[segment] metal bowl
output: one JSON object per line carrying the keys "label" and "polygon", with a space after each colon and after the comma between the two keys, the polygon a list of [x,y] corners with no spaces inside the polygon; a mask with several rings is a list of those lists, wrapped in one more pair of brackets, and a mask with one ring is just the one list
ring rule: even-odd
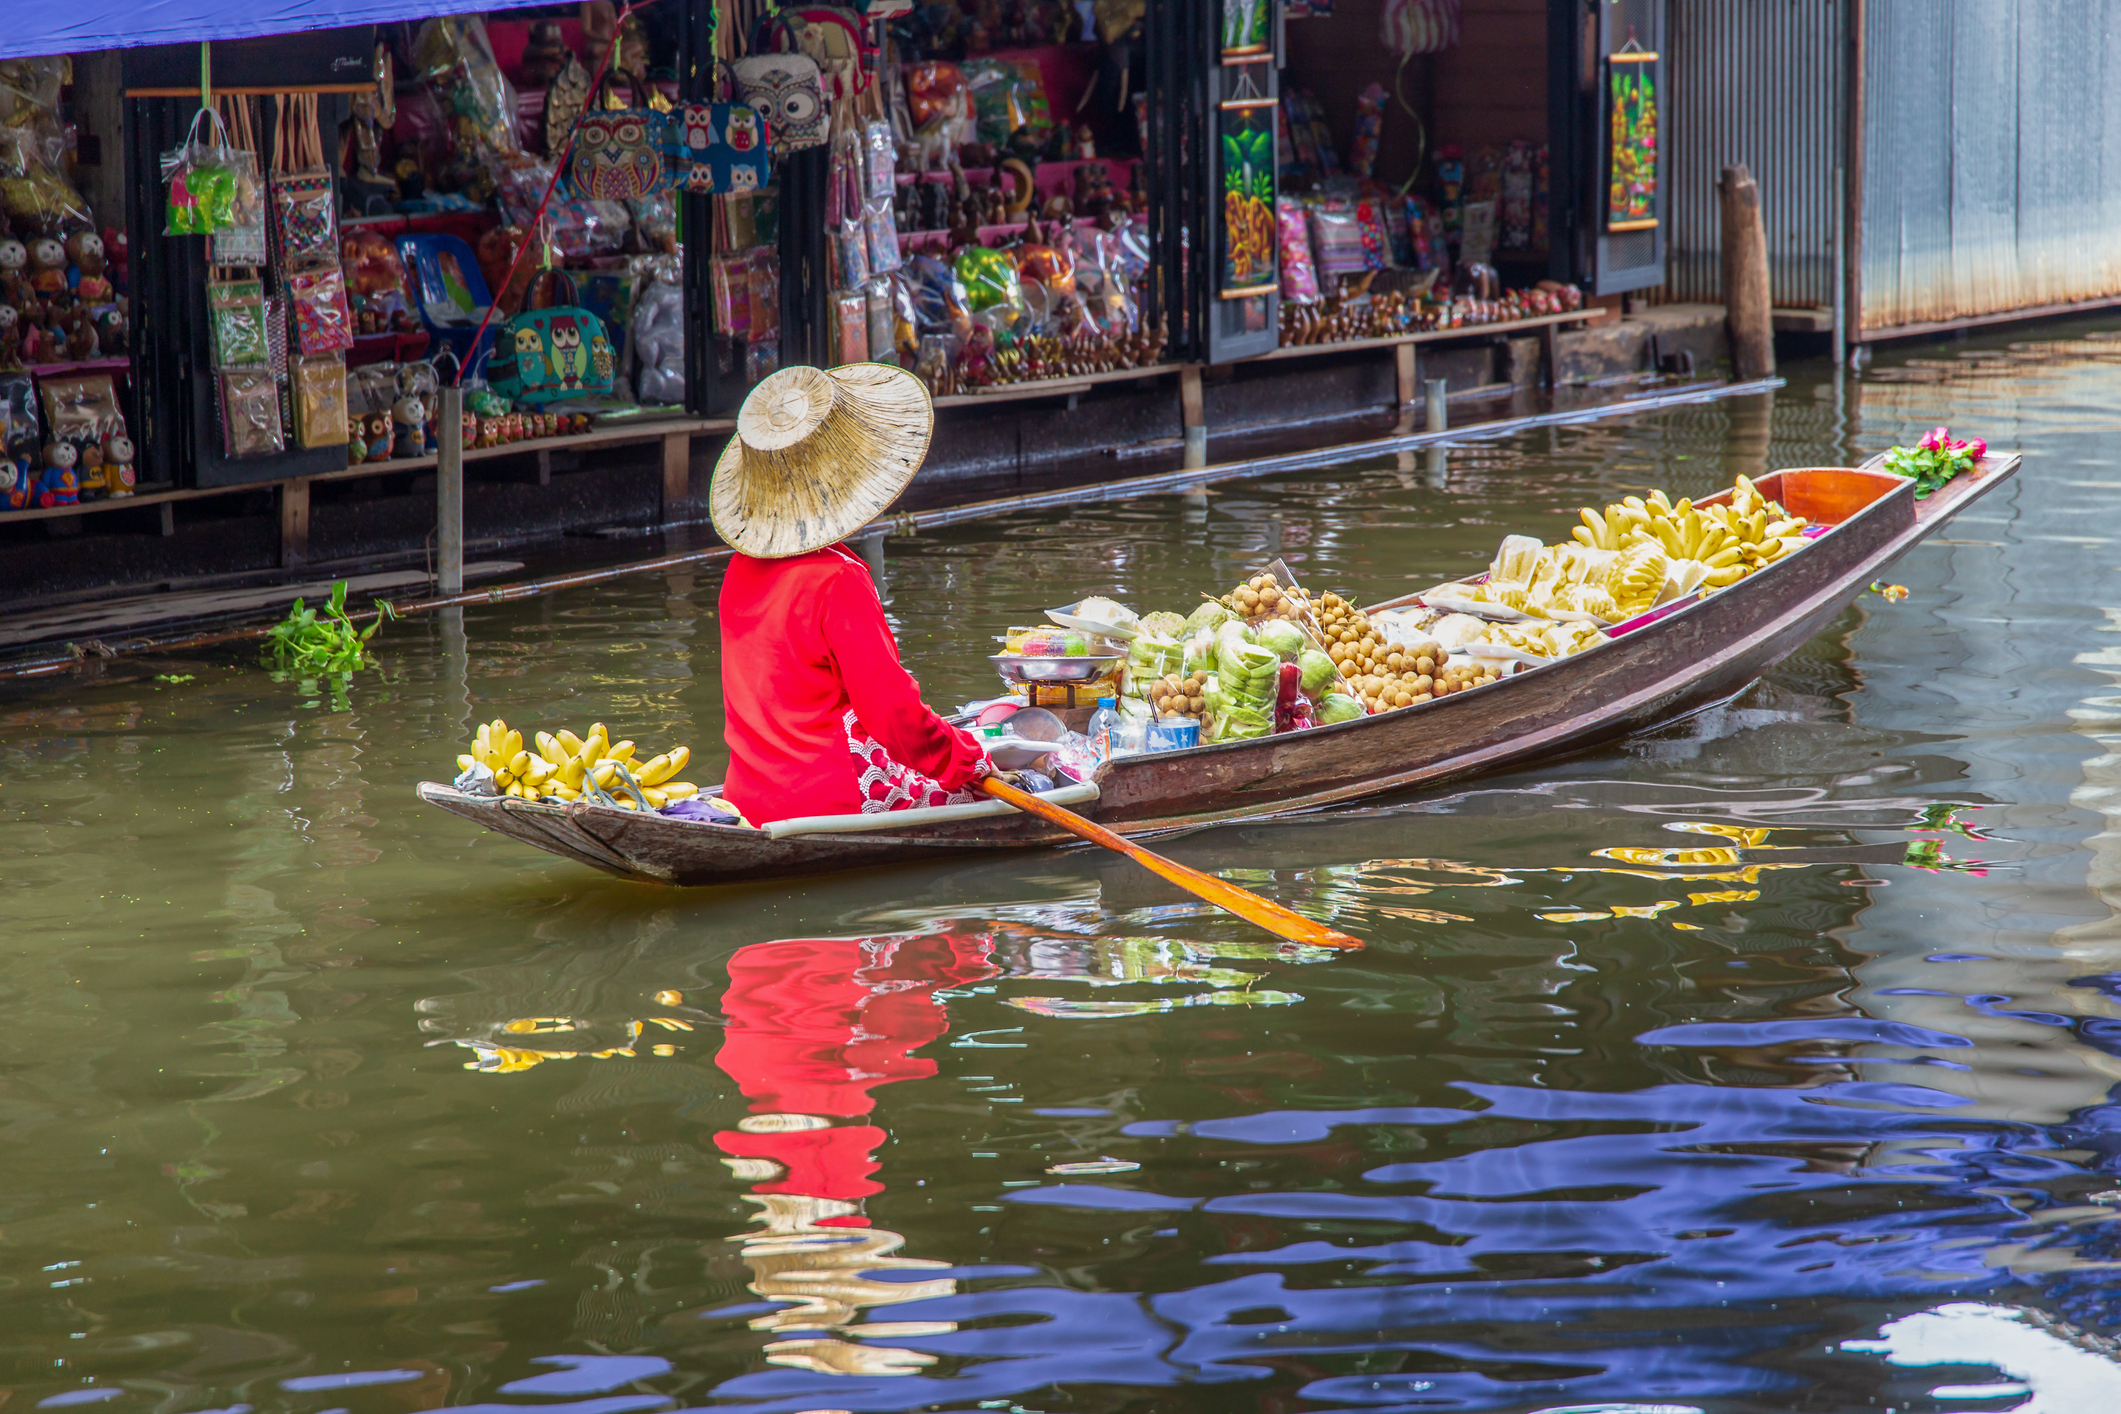
{"label": "metal bowl", "polygon": [[990,656],[989,660],[1006,681],[1027,683],[1050,682],[1084,682],[1095,678],[1125,659],[1123,654],[1067,656],[1032,656],[1003,653]]}

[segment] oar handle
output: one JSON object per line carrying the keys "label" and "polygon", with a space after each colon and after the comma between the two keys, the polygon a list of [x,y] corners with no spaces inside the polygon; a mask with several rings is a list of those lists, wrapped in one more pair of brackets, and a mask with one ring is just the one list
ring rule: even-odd
{"label": "oar handle", "polygon": [[1309,945],[1341,949],[1360,949],[1362,942],[1228,882],[1163,857],[1075,813],[991,775],[981,780],[979,785],[991,795],[1023,811],[1041,817],[1089,841],[1122,854],[1199,897],[1288,940]]}

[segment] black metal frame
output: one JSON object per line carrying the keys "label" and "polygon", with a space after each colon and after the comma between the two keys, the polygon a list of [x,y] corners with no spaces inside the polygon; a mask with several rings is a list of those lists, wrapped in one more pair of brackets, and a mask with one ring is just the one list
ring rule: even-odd
{"label": "black metal frame", "polygon": [[[722,412],[729,395],[720,375],[710,320],[713,243],[711,198],[704,194],[680,194],[680,256],[685,328],[685,381],[687,410],[696,416]],[[715,63],[714,52],[715,10],[712,4],[693,4],[679,11],[677,71],[682,102],[710,102],[714,97]]]}
{"label": "black metal frame", "polygon": [[1146,12],[1146,62],[1149,95],[1147,152],[1148,230],[1152,261],[1146,321],[1165,320],[1167,362],[1206,362],[1212,298],[1212,252],[1192,247],[1208,238],[1214,163],[1209,161],[1210,51],[1219,33],[1206,0],[1148,0]]}

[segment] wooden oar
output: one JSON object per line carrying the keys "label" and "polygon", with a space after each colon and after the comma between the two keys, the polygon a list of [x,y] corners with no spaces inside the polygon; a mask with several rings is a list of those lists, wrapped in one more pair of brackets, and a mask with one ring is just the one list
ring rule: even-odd
{"label": "wooden oar", "polygon": [[1197,896],[1292,942],[1330,948],[1357,949],[1365,945],[1360,940],[1339,932],[1230,883],[1162,857],[1058,805],[991,776],[979,782],[988,793],[1018,809],[1039,816],[1091,842],[1124,855]]}

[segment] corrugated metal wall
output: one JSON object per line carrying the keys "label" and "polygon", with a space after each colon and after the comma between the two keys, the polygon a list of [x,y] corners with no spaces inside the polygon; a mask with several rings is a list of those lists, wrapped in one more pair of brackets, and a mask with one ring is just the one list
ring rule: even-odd
{"label": "corrugated metal wall", "polygon": [[1859,322],[1865,332],[2121,295],[2121,0],[1866,0]]}
{"label": "corrugated metal wall", "polygon": [[1678,299],[1720,301],[1720,225],[1716,182],[1724,165],[1744,161],[1759,185],[1769,254],[1772,303],[1778,306],[1830,306],[1833,299],[1834,144],[1837,125],[1834,86],[1835,0],[1679,0],[1671,6],[1669,103],[1672,188],[1669,292]]}

